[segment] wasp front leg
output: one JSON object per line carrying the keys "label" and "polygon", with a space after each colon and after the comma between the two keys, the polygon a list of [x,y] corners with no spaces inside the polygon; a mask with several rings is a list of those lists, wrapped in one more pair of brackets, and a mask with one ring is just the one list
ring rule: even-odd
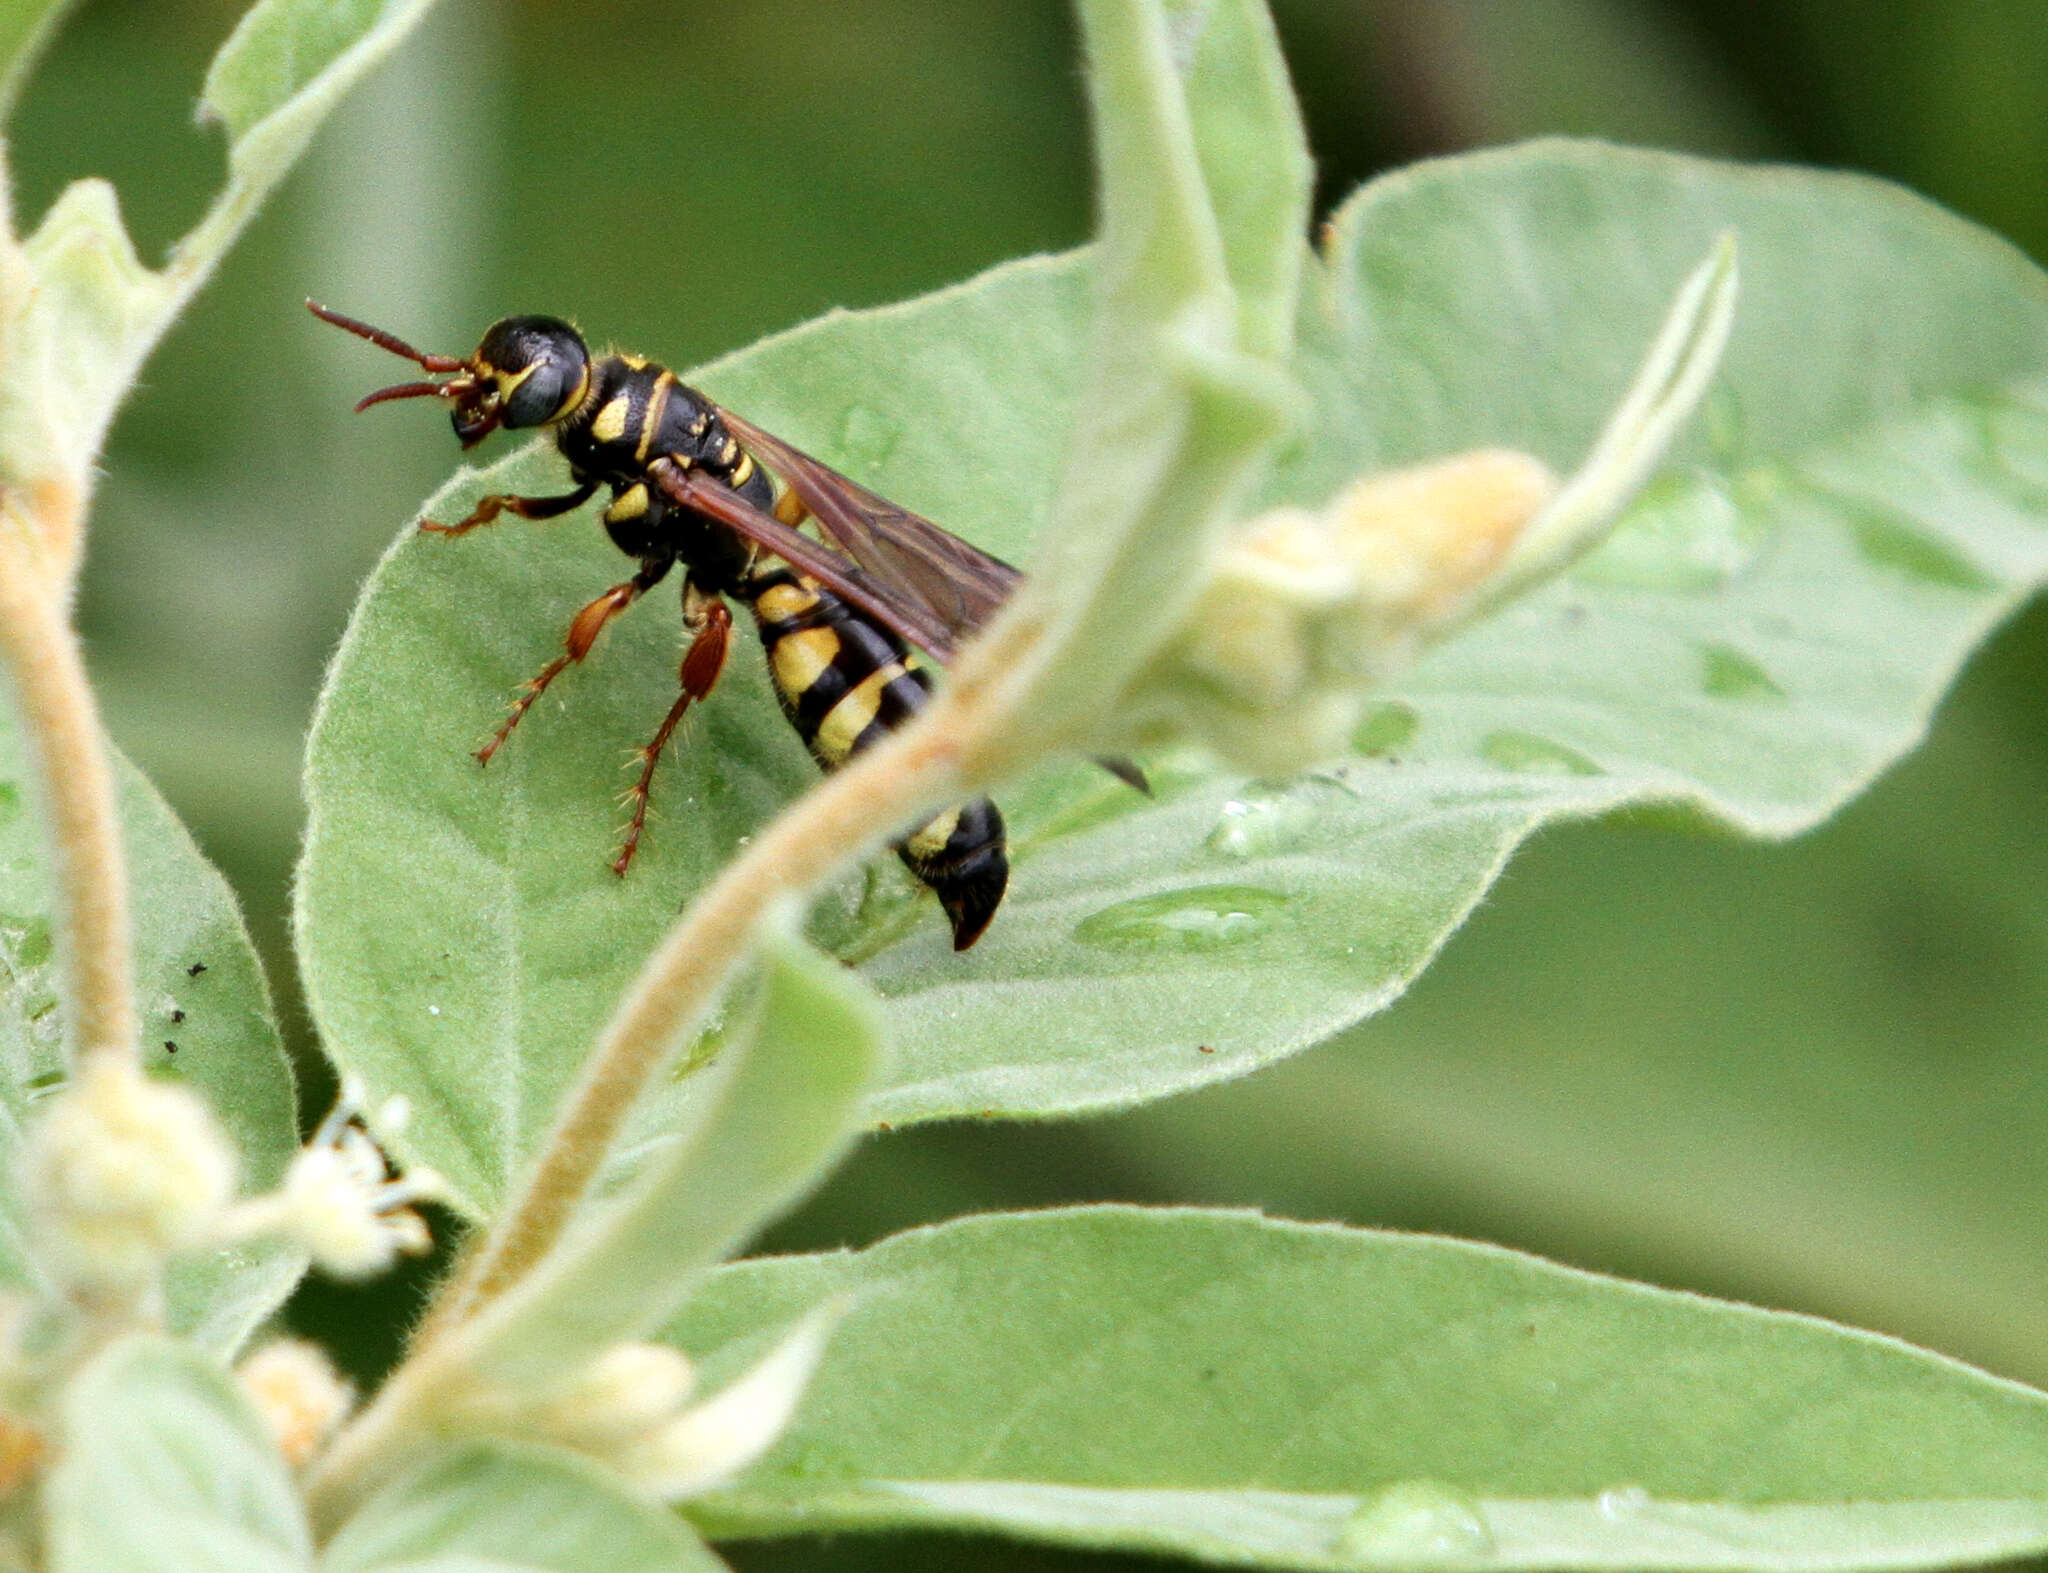
{"label": "wasp front leg", "polygon": [[644,828],[652,779],[659,759],[690,704],[709,695],[722,672],[730,648],[732,615],[723,598],[686,579],[683,590],[684,627],[692,636],[680,665],[681,692],[650,742],[640,751],[641,773],[627,797],[633,811],[612,869],[623,877],[632,862]]}
{"label": "wasp front leg", "polygon": [[649,563],[629,581],[616,585],[583,607],[572,621],[564,642],[564,653],[550,662],[520,690],[507,716],[490,741],[475,753],[479,764],[487,764],[531,706],[566,667],[585,658],[608,622],[661,580],[672,565],[672,559]]}
{"label": "wasp front leg", "polygon": [[419,528],[424,532],[456,536],[494,521],[505,511],[527,520],[546,520],[568,513],[588,502],[596,492],[598,483],[591,481],[566,494],[548,497],[529,497],[511,494],[494,494],[483,497],[465,519],[453,525],[446,525],[430,520],[421,520]]}

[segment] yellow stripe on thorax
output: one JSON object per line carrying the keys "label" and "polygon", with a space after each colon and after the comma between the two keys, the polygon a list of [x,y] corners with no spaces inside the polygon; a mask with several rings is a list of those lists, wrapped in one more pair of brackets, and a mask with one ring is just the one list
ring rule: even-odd
{"label": "yellow stripe on thorax", "polygon": [[616,442],[624,436],[631,411],[629,396],[622,394],[613,398],[601,408],[591,424],[591,435],[598,443],[605,444]]}
{"label": "yellow stripe on thorax", "polygon": [[649,395],[642,421],[640,437],[636,452],[636,459],[645,462],[675,380],[673,373],[664,370],[657,379]]}

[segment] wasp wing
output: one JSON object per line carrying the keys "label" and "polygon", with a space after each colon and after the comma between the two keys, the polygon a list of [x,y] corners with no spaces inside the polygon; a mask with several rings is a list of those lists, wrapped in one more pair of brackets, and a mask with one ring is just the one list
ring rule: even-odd
{"label": "wasp wing", "polygon": [[[779,473],[824,525],[829,511],[841,517],[846,556],[808,538],[704,473],[659,462],[650,471],[672,500],[713,517],[750,541],[787,562],[945,665],[953,660],[959,638],[973,633],[1000,605],[1021,575],[1015,569],[922,518],[882,499],[791,446],[721,409],[721,417],[758,459]],[[1147,796],[1151,788],[1139,766],[1126,758],[1097,756],[1096,764]],[[882,548],[877,560],[853,561],[850,537]],[[951,616],[919,587],[928,581],[952,606]]]}
{"label": "wasp wing", "polygon": [[955,630],[921,598],[907,599],[846,555],[809,538],[750,503],[722,483],[701,472],[658,461],[648,471],[673,501],[716,519],[747,540],[778,557],[943,664],[951,662],[958,644]]}
{"label": "wasp wing", "polygon": [[1011,565],[975,547],[928,520],[881,497],[799,449],[720,406],[719,414],[740,442],[799,497],[827,537],[901,601],[917,603],[959,642],[984,626],[1012,592],[1022,574]]}

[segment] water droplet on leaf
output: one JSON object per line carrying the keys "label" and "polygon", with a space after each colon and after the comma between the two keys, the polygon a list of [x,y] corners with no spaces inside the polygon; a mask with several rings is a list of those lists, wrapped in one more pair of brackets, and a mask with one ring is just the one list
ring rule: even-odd
{"label": "water droplet on leaf", "polygon": [[1331,1547],[1334,1553],[1362,1565],[1400,1564],[1482,1557],[1493,1552],[1495,1541],[1478,1503],[1465,1494],[1434,1482],[1417,1481],[1395,1484],[1366,1497],[1344,1522]]}
{"label": "water droplet on leaf", "polygon": [[1419,729],[1419,716],[1412,707],[1395,700],[1374,705],[1367,711],[1353,731],[1351,745],[1354,751],[1366,755],[1382,755],[1404,746],[1413,739]]}
{"label": "water droplet on leaf", "polygon": [[1197,951],[1219,948],[1248,940],[1267,932],[1286,906],[1287,896],[1255,886],[1211,884],[1154,894],[1117,903],[1082,920],[1075,928],[1075,938],[1101,948]]}
{"label": "water droplet on leaf", "polygon": [[1651,1497],[1641,1486],[1629,1485],[1609,1488],[1600,1492],[1595,1505],[1601,1516],[1611,1521],[1625,1521],[1641,1514],[1650,1505]]}
{"label": "water droplet on leaf", "polygon": [[842,468],[854,475],[880,467],[893,453],[903,433],[902,422],[861,403],[849,407],[841,417],[834,447]]}
{"label": "water droplet on leaf", "polygon": [[1712,697],[1730,699],[1783,698],[1784,691],[1762,666],[1743,652],[1723,644],[1701,645],[1703,691]]}
{"label": "water droplet on leaf", "polygon": [[1313,824],[1315,814],[1306,792],[1283,785],[1254,783],[1220,808],[1218,821],[1205,840],[1206,848],[1225,857],[1243,859],[1282,850]]}
{"label": "water droplet on leaf", "polygon": [[1613,533],[1572,571],[1577,580],[1620,588],[1682,593],[1703,593],[1718,589],[1753,560],[1765,534],[1761,522],[1745,514],[1716,478],[1698,473],[1653,479]]}
{"label": "water droplet on leaf", "polygon": [[1604,773],[1598,765],[1577,751],[1534,734],[1510,730],[1489,733],[1481,742],[1481,752],[1488,761],[1501,768],[1515,773],[1560,776],[1592,776]]}
{"label": "water droplet on leaf", "polygon": [[1984,591],[1995,587],[1995,579],[1920,522],[1904,514],[1867,501],[1832,491],[1821,491],[1826,506],[1847,524],[1858,553],[1872,566],[1931,586],[1964,591]]}

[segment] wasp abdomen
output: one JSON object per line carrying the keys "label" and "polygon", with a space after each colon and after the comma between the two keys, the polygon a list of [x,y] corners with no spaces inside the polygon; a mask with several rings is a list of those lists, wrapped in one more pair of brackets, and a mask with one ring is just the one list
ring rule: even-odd
{"label": "wasp abdomen", "polygon": [[[821,767],[831,770],[909,720],[929,698],[931,677],[902,642],[831,594],[785,567],[776,567],[752,579],[747,589],[782,709]],[[993,802],[977,799],[942,813],[897,843],[897,853],[915,876],[935,891],[953,926],[955,949],[966,949],[980,936],[1002,899],[1008,874],[1003,822]]]}

